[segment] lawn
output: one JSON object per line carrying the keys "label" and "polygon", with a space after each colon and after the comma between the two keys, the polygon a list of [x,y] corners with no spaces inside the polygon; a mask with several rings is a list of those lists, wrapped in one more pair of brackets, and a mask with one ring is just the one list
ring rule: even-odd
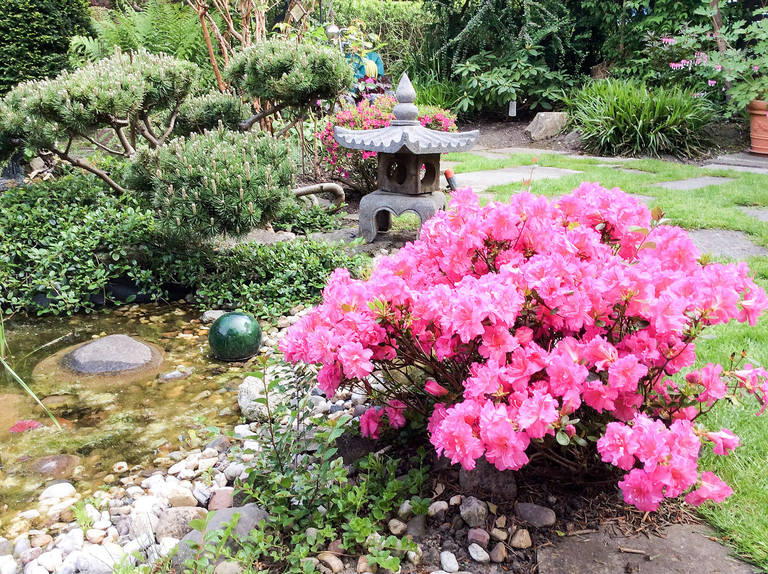
{"label": "lawn", "polygon": [[[648,172],[644,174],[626,172],[616,168],[599,166],[607,160],[582,159],[549,154],[537,156],[537,165],[578,170],[584,173],[559,178],[533,181],[532,192],[549,196],[565,194],[583,181],[598,182],[605,187],[618,187],[629,193],[653,197],[648,206],[660,205],[671,223],[690,229],[717,228],[743,231],[756,244],[768,247],[768,223],[761,222],[743,213],[739,206],[768,207],[768,176],[742,172],[706,169],[658,160],[621,161],[621,167]],[[722,505],[704,505],[700,511],[719,531],[724,539],[750,560],[768,571],[768,429],[768,414],[756,418],[757,402],[750,401],[742,404],[726,405],[709,413],[704,422],[711,429],[730,428],[740,436],[742,445],[732,456],[720,457],[709,454],[703,458],[703,465],[717,473],[733,487],[735,493]],[[698,345],[698,361],[700,365],[710,362],[726,363],[731,353],[746,349],[753,363],[768,365],[768,317],[764,316],[754,329],[738,323],[716,327],[705,333]],[[497,160],[470,154],[452,154],[445,158],[456,163],[456,173],[534,164],[534,155],[519,154]],[[690,191],[673,191],[652,185],[659,182],[689,178],[705,175],[730,177],[735,181]],[[753,257],[748,262],[763,287],[768,289],[768,257]],[[498,201],[504,201],[522,188],[520,183],[488,189]]]}

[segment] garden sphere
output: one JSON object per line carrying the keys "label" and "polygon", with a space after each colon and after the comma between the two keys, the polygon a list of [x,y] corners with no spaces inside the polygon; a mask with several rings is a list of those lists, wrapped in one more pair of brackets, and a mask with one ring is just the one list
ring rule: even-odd
{"label": "garden sphere", "polygon": [[211,326],[208,337],[210,347],[214,358],[225,361],[238,361],[248,359],[257,353],[262,344],[262,333],[258,321],[250,315],[242,312],[230,312],[219,317]]}

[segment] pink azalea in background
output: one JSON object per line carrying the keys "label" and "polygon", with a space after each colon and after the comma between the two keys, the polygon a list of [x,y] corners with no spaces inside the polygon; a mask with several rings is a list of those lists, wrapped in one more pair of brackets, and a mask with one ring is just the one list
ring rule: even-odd
{"label": "pink azalea in background", "polygon": [[425,385],[426,392],[433,396],[438,397],[444,396],[449,393],[448,389],[447,389],[438,383],[433,379],[428,379]]}
{"label": "pink azalea in background", "polygon": [[39,428],[43,426],[41,423],[35,420],[18,420],[13,426],[9,428],[9,432],[14,433],[20,433],[31,430]]}
{"label": "pink azalea in background", "polygon": [[385,408],[389,423],[389,426],[395,429],[402,428],[406,423],[406,419],[403,412],[406,410],[406,404],[398,399],[392,399]]}

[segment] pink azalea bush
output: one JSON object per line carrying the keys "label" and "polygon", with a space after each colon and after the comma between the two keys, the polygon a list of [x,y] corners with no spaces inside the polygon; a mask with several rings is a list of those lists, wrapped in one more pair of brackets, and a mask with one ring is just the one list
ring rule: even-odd
{"label": "pink azalea bush", "polygon": [[[332,116],[326,123],[322,130],[315,134],[321,145],[320,156],[320,163],[328,172],[363,193],[374,191],[376,186],[376,152],[352,150],[341,147],[334,139],[334,127],[339,126],[351,129],[365,130],[387,127],[394,118],[393,110],[397,100],[391,96],[381,96],[373,101],[363,100],[357,106],[343,109]],[[439,131],[457,131],[455,116],[449,111],[434,107],[425,107],[419,109],[419,120],[422,126]]]}
{"label": "pink azalea bush", "polygon": [[724,456],[739,444],[731,430],[707,430],[697,419],[722,399],[737,392],[754,395],[765,409],[768,402],[768,372],[738,359],[727,368],[711,364],[683,375],[695,362],[695,341],[705,328],[732,320],[753,324],[768,304],[767,294],[752,281],[746,264],[703,263],[684,229],[662,224],[660,212],[650,213],[644,203],[620,191],[585,182],[570,194],[552,201],[526,193],[514,196],[509,204],[491,203],[483,207],[468,188],[453,194],[449,210],[438,214],[423,226],[419,239],[380,261],[367,280],[352,280],[347,270],[335,270],[325,290],[322,304],[292,327],[280,345],[287,360],[320,364],[319,385],[330,398],[339,387],[364,388],[382,403],[362,415],[362,434],[377,438],[383,425],[403,427],[408,409],[429,415],[428,433],[438,453],[471,470],[482,455],[499,469],[519,469],[528,463],[531,449],[554,448],[558,442],[575,452],[589,446],[587,437],[598,437],[596,448],[602,460],[626,472],[619,484],[626,501],[642,510],[655,510],[662,499],[685,495],[689,504],[723,500],[732,491],[720,478],[699,468],[698,459],[704,447]]}

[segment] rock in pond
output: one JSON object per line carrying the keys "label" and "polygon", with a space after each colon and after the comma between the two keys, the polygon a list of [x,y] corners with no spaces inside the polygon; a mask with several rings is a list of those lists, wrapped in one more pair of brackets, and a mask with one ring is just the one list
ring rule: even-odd
{"label": "rock in pond", "polygon": [[103,337],[66,348],[43,360],[33,370],[33,379],[54,379],[58,384],[77,381],[85,382],[98,381],[129,383],[157,375],[164,360],[164,352],[156,345],[122,334],[116,334]]}
{"label": "rock in pond", "polygon": [[77,456],[69,454],[60,454],[47,456],[35,459],[29,462],[27,468],[34,473],[43,475],[47,477],[58,479],[71,478],[75,473],[75,469],[81,464],[81,459]]}

